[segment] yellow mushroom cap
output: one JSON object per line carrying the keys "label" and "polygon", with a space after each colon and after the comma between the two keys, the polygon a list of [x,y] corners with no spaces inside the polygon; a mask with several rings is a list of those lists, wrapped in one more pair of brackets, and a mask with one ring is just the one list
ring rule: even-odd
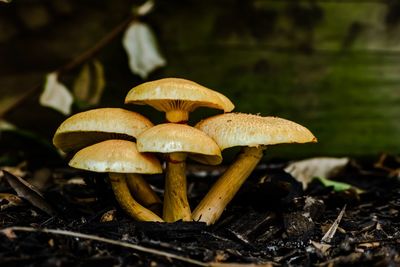
{"label": "yellow mushroom cap", "polygon": [[153,126],[153,124],[146,118],[138,113],[118,108],[100,108],[79,113],[72,116],[64,121],[59,127],[54,135],[53,142],[55,146],[65,152],[75,151],[89,145],[112,138],[125,139],[134,139],[143,131]]}
{"label": "yellow mushroom cap", "polygon": [[234,113],[227,113],[208,118],[198,123],[195,127],[206,133],[209,136],[217,143],[222,150],[230,147],[239,146],[244,146],[255,147],[265,145],[270,145],[284,143],[298,143],[317,142],[316,138],[308,129],[301,125],[288,120],[276,117],[264,117],[250,114]]}
{"label": "yellow mushroom cap", "polygon": [[208,107],[222,110],[226,112],[232,111],[234,107],[233,103],[226,97],[220,93],[188,80],[179,78],[166,78],[141,84],[131,89],[128,93],[125,99],[125,103],[149,105],[160,111],[167,112],[173,110],[182,110],[190,112],[199,107]]}
{"label": "yellow mushroom cap", "polygon": [[180,152],[189,153],[195,155],[197,161],[207,164],[216,165],[222,162],[222,158],[220,149],[218,146],[212,139],[203,132],[193,127],[186,125],[170,123],[166,123],[164,124],[157,125],[141,133],[137,139],[137,147],[140,152],[148,152],[169,153]]}
{"label": "yellow mushroom cap", "polygon": [[152,155],[139,153],[136,145],[134,142],[123,140],[108,140],[84,148],[77,152],[71,160],[70,159],[69,165],[74,168],[97,172],[131,173],[148,174],[161,173],[162,169],[158,160]]}

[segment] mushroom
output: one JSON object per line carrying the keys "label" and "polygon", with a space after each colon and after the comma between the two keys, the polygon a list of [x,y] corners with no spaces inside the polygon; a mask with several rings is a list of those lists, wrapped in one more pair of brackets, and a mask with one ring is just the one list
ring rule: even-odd
{"label": "mushroom", "polygon": [[[138,113],[118,108],[99,108],[75,114],[64,121],[56,131],[53,140],[54,145],[63,151],[72,153],[82,148],[105,140],[112,139],[135,140],[138,134],[154,125],[146,118]],[[162,204],[160,199],[145,180],[139,175],[132,176],[127,173],[127,178],[128,186],[137,199],[145,206],[159,214]]]}
{"label": "mushroom", "polygon": [[138,104],[142,105],[146,104],[151,106],[158,110],[166,113],[166,118],[167,122],[178,123],[186,123],[189,117],[189,113],[199,107],[209,107],[223,110],[225,112],[229,112],[233,110],[234,106],[230,100],[220,93],[188,80],[179,78],[166,78],[141,84],[131,89],[128,93],[125,99],[125,103]]}
{"label": "mushroom", "polygon": [[208,224],[212,224],[216,222],[229,202],[230,202],[241,186],[254,169],[263,156],[263,152],[267,145],[271,145],[283,143],[297,143],[316,142],[317,140],[309,130],[302,126],[291,121],[275,117],[264,117],[250,114],[232,113],[228,113],[208,118],[198,123],[195,127],[201,130],[211,137],[219,146],[222,150],[236,146],[244,146],[241,151],[236,160],[216,182],[194,210],[192,218],[197,221],[202,221]]}
{"label": "mushroom", "polygon": [[53,138],[53,142],[55,146],[65,152],[74,152],[86,146],[110,139],[118,139],[133,140],[143,131],[153,126],[153,124],[145,117],[135,112],[130,111],[118,108],[99,108],[75,114],[64,121],[58,128]]}
{"label": "mushroom", "polygon": [[70,161],[69,166],[76,168],[96,172],[109,173],[109,179],[116,198],[121,207],[131,216],[137,220],[142,221],[153,221],[160,222],[164,221],[160,217],[137,202],[131,195],[128,188],[125,174],[129,174],[131,179],[137,178],[136,174],[147,174],[162,173],[161,165],[155,157],[151,155],[138,153],[135,142],[123,140],[107,140],[84,148],[77,152]]}
{"label": "mushroom", "polygon": [[167,154],[167,167],[165,181],[165,189],[164,198],[163,217],[166,222],[173,222],[178,220],[191,221],[191,212],[187,197],[185,163],[187,154],[198,155],[198,161],[208,164],[215,165],[219,164],[222,160],[220,150],[217,144],[203,132],[193,127],[186,125],[170,123],[165,123],[153,127],[140,134],[137,139],[137,147],[140,152],[154,152]]}

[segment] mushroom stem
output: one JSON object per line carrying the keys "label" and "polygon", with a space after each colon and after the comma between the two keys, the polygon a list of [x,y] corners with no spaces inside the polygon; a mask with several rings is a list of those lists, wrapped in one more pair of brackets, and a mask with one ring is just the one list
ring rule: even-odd
{"label": "mushroom stem", "polygon": [[190,208],[187,197],[187,186],[185,169],[186,165],[185,161],[186,157],[186,153],[180,153],[176,152],[174,153],[170,153],[168,158],[165,182],[164,205],[163,212],[164,220],[167,222],[174,222],[180,220],[187,221],[191,221],[191,213]]}
{"label": "mushroom stem", "polygon": [[135,219],[141,221],[148,221],[163,222],[163,220],[158,216],[151,211],[147,209],[134,200],[130,193],[128,188],[125,174],[115,173],[109,173],[110,182],[116,198],[122,209],[128,214]]}
{"label": "mushroom stem", "polygon": [[189,112],[188,111],[180,110],[171,110],[166,112],[166,119],[168,122],[175,123],[182,123],[186,124],[188,120],[189,116]]}
{"label": "mushroom stem", "polygon": [[193,220],[205,222],[209,225],[215,223],[219,218],[225,208],[235,195],[261,159],[263,155],[263,147],[245,147],[238,156],[236,160],[217,181],[206,195],[197,206],[192,215]]}
{"label": "mushroom stem", "polygon": [[138,174],[126,174],[127,178],[127,184],[130,191],[141,204],[155,213],[160,216],[162,211],[162,202],[160,199],[150,186],[143,177],[142,175]]}

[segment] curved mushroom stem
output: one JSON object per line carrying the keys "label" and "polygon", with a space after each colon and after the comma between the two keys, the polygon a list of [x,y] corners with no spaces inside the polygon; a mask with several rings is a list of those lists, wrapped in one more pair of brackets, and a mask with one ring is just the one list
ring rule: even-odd
{"label": "curved mushroom stem", "polygon": [[130,191],[140,203],[144,206],[160,216],[162,211],[162,202],[160,199],[143,177],[142,175],[138,174],[126,174],[126,178],[128,187]]}
{"label": "curved mushroom stem", "polygon": [[167,168],[165,180],[164,206],[163,211],[163,217],[166,222],[174,222],[180,220],[187,221],[191,221],[191,213],[190,208],[187,197],[187,188],[185,168],[186,165],[185,161],[186,157],[186,153],[170,153],[168,159],[167,164]]}
{"label": "curved mushroom stem", "polygon": [[116,198],[122,209],[128,214],[135,219],[141,221],[148,221],[163,222],[163,220],[158,216],[151,211],[147,209],[134,200],[129,191],[126,180],[126,175],[117,173],[109,173],[110,182]]}
{"label": "curved mushroom stem", "polygon": [[192,215],[193,220],[205,222],[209,225],[215,223],[219,218],[227,205],[235,195],[261,159],[263,155],[263,147],[256,148],[254,147],[245,147],[238,156],[236,160],[217,181],[206,195],[197,206]]}
{"label": "curved mushroom stem", "polygon": [[182,123],[186,124],[188,120],[189,116],[189,112],[188,111],[180,110],[171,110],[166,112],[166,119],[168,122],[175,123]]}

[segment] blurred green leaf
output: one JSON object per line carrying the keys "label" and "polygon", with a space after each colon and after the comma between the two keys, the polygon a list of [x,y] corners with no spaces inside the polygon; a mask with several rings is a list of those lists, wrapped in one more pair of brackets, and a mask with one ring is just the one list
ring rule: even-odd
{"label": "blurred green leaf", "polygon": [[354,189],[357,193],[361,193],[364,191],[352,185],[342,182],[335,181],[331,180],[321,177],[314,177],[314,179],[316,179],[320,181],[324,186],[329,187],[333,187],[333,190],[336,191],[343,191],[351,189]]}

